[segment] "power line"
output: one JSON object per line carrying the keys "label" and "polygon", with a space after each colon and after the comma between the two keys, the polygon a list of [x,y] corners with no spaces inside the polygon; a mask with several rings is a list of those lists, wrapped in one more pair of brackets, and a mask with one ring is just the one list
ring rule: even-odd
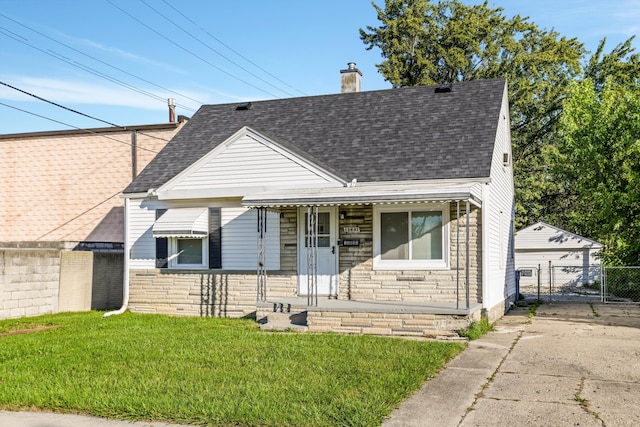
{"label": "power line", "polygon": [[125,14],[138,23],[156,34],[180,49],[186,52],[217,70],[242,83],[252,87],[275,98],[280,98],[280,97],[264,89],[250,83],[240,78],[210,62],[199,55],[184,47],[164,35],[158,31],[152,28],[128,12],[116,5],[110,0],[105,0],[110,4]]}
{"label": "power line", "polygon": [[[92,210],[96,208],[110,200],[119,195],[123,191],[119,191],[114,194],[103,200],[79,214],[62,224],[49,231],[36,239],[38,240],[42,239],[48,235],[67,225],[86,214]],[[72,232],[70,233],[62,237],[65,237]]]}
{"label": "power line", "polygon": [[[34,116],[72,128],[89,133],[94,135],[108,139],[124,145],[132,146],[132,144],[127,142],[121,141],[119,140],[88,129],[82,128],[54,119],[35,113],[1,102],[0,101],[0,105]],[[138,149],[150,152],[158,155],[157,151],[138,146],[137,147]],[[165,142],[167,140],[161,139]]]}
{"label": "power line", "polygon": [[4,82],[0,81],[0,84],[42,101],[66,110],[83,116],[106,124],[126,130],[126,127],[120,126],[110,122],[100,119],[78,111],[62,105],[46,99],[39,96],[18,88]]}
{"label": "power line", "polygon": [[180,30],[199,43],[204,46],[211,51],[220,56],[235,66],[261,81],[266,84],[290,96],[294,96],[294,95],[274,85],[268,81],[248,70],[242,66],[205,43],[159,11],[144,0],[140,0],[140,2],[147,6],[150,9]]}
{"label": "power line", "polygon": [[[46,51],[25,41],[29,40],[3,27],[0,27],[0,33],[2,33],[6,36],[43,53],[89,73],[136,92],[154,99],[165,102],[165,99],[152,93],[128,84],[120,80],[105,74],[88,66],[81,64],[76,61],[72,61],[60,54],[51,50]],[[194,112],[195,110],[182,104],[181,107]],[[7,34],[8,31],[11,35]]]}
{"label": "power line", "polygon": [[290,88],[306,96],[307,94],[292,86],[287,83],[271,73],[237,51],[232,48],[203,28],[183,13],[177,8],[171,4],[166,0],[162,0],[165,4],[171,8],[177,13],[197,27],[206,34],[214,40],[246,61],[259,69],[271,77]]}
{"label": "power line", "polygon": [[181,97],[191,100],[200,104],[205,104],[203,102],[165,87],[159,85],[131,73],[116,66],[112,65],[93,56],[77,49],[53,38],[5,15],[0,13],[1,16],[27,29],[67,48],[83,55],[116,70],[156,87],[170,92],[180,96]]}

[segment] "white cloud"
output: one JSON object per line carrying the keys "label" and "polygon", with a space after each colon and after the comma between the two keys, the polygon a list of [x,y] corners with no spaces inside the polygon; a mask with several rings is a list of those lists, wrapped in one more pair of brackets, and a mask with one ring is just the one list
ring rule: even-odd
{"label": "white cloud", "polygon": [[[158,100],[122,87],[106,84],[58,79],[23,76],[1,76],[1,80],[22,90],[59,104],[81,104],[123,106],[152,110],[166,110],[166,98],[172,97],[177,99],[177,103],[196,109],[200,106],[189,99],[183,99],[171,93],[160,93],[156,90],[144,89],[160,98]],[[26,101],[43,102],[5,86],[0,86],[0,99],[19,101]],[[198,95],[185,93],[184,95],[197,99]]]}
{"label": "white cloud", "polygon": [[65,35],[65,37],[69,38],[80,44],[112,54],[114,54],[122,58],[164,69],[171,72],[179,74],[186,74],[186,72],[182,69],[169,64],[156,61],[143,56],[138,55],[134,53],[117,48],[108,46],[88,39],[74,39]]}

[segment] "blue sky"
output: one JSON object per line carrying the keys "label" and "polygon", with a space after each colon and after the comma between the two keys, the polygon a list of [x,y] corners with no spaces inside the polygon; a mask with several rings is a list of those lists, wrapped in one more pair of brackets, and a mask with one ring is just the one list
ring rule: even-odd
{"label": "blue sky", "polygon": [[[370,0],[273,1],[147,0],[0,0],[0,81],[83,113],[117,125],[129,125],[166,122],[168,118],[166,98],[175,98],[178,105],[175,113],[191,116],[202,103],[219,103],[337,93],[339,89],[340,70],[353,60],[363,73],[363,90],[385,89],[391,87],[377,72],[375,65],[381,61],[379,50],[366,51],[357,29],[379,25]],[[490,0],[488,5],[504,7],[506,16],[526,15],[541,28],[554,29],[567,37],[577,37],[590,50],[594,50],[599,40],[606,36],[608,50],[638,32],[640,24],[640,0],[554,0]],[[0,84],[0,134],[107,126],[104,122],[89,119],[30,97]],[[34,116],[28,112],[53,119],[57,122]],[[482,2],[465,0],[469,5]]]}

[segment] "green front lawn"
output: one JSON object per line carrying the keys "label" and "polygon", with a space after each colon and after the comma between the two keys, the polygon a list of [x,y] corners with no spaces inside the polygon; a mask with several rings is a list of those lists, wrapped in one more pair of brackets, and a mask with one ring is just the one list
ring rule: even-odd
{"label": "green front lawn", "polygon": [[[103,319],[101,312],[64,314],[0,322],[0,409],[10,410],[39,408],[63,412],[77,412],[118,419],[151,420],[200,425],[281,426],[377,426],[397,405],[464,348],[463,344],[335,334],[295,334],[262,332],[252,320],[193,318],[127,314]],[[15,334],[7,332],[40,326],[59,327],[26,334]]]}

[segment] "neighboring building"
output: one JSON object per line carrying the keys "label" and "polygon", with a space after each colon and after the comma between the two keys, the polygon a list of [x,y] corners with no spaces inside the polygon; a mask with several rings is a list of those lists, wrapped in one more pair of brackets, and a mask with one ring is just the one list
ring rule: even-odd
{"label": "neighboring building", "polygon": [[538,222],[518,231],[515,235],[515,247],[516,267],[520,275],[520,288],[538,286],[538,280],[543,288],[550,286],[554,288],[571,287],[590,285],[601,280],[601,263],[599,255],[603,248],[603,244],[567,231],[543,222]]}
{"label": "neighboring building", "polygon": [[167,143],[184,124],[173,122],[152,125],[130,126],[125,129],[112,127],[81,130],[69,130],[0,135],[0,319],[55,312],[120,306],[122,301],[122,282],[124,213],[121,192],[131,181]]}
{"label": "neighboring building", "polygon": [[[504,79],[456,83],[450,86],[429,86],[243,103],[203,106],[125,191],[127,286],[128,308],[136,312],[239,317],[256,315],[259,322],[272,321],[273,310],[281,312],[312,330],[419,335],[460,327],[483,313],[492,320],[501,316],[516,294],[513,260],[513,225],[514,197],[507,87]],[[359,89],[360,72],[353,65],[342,71],[343,87]]]}

